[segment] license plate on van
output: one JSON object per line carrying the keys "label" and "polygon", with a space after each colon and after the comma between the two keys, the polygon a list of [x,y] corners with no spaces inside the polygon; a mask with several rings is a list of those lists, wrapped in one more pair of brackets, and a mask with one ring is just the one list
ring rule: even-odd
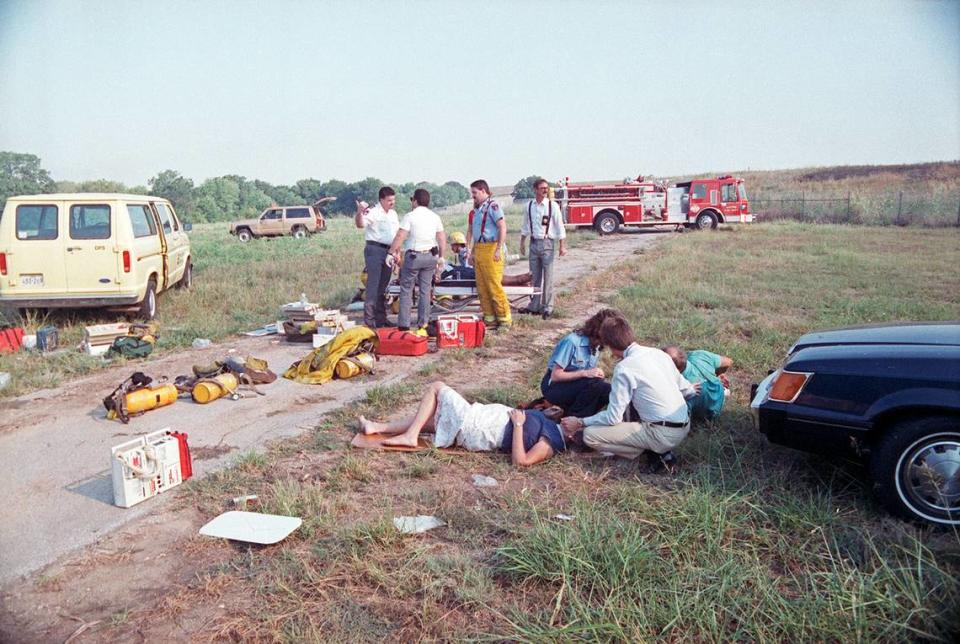
{"label": "license plate on van", "polygon": [[29,274],[20,276],[20,285],[26,287],[42,287],[44,284],[44,279],[43,274]]}

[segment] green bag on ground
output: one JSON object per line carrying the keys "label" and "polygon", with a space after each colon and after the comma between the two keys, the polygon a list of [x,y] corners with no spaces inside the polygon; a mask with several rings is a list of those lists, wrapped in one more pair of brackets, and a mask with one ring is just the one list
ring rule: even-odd
{"label": "green bag on ground", "polygon": [[149,356],[154,347],[154,343],[135,336],[122,336],[115,339],[108,352],[112,354],[118,354],[128,359],[143,358]]}

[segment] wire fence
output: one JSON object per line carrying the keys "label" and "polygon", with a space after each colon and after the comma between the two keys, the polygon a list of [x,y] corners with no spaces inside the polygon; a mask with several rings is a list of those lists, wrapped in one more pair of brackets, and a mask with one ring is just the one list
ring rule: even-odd
{"label": "wire fence", "polygon": [[859,193],[848,193],[844,196],[821,197],[807,194],[773,197],[760,196],[750,200],[751,209],[761,221],[788,219],[806,222],[938,227],[960,226],[960,195],[936,194],[910,194],[900,191],[895,192],[863,194]]}

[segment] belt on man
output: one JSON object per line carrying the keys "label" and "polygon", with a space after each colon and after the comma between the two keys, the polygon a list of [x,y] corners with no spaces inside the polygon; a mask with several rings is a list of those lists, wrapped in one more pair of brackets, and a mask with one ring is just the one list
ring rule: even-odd
{"label": "belt on man", "polygon": [[366,243],[369,244],[385,249],[389,250],[390,248],[390,244],[387,244],[370,240],[367,240]]}
{"label": "belt on man", "polygon": [[682,428],[687,426],[688,422],[681,423],[670,421],[652,421],[647,424],[663,426],[670,428]]}
{"label": "belt on man", "polygon": [[429,253],[436,255],[440,254],[439,253],[439,247],[433,247],[426,250],[419,251],[411,249],[409,249],[405,252],[416,254],[420,254]]}

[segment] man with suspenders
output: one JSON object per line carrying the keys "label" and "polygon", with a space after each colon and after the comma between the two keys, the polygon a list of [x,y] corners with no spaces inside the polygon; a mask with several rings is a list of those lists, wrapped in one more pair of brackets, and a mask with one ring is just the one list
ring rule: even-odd
{"label": "man with suspenders", "polygon": [[560,257],[566,254],[566,234],[561,210],[558,204],[549,198],[549,184],[543,178],[535,180],[534,187],[536,198],[529,202],[521,226],[520,254],[525,255],[526,238],[530,238],[529,266],[532,274],[533,286],[541,288],[541,294],[533,297],[529,306],[519,311],[521,313],[541,315],[545,320],[552,315],[554,304],[553,281],[553,266],[558,245]]}

